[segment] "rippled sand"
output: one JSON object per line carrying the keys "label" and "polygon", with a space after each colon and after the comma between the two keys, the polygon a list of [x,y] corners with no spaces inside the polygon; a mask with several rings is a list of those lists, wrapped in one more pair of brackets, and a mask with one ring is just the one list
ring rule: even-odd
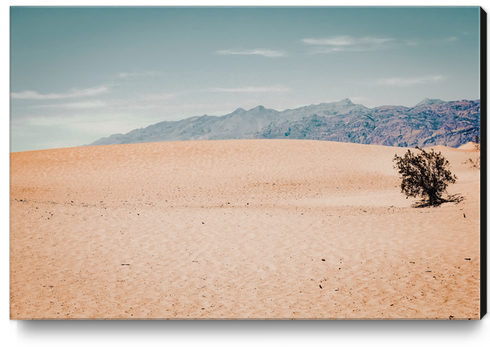
{"label": "rippled sand", "polygon": [[447,157],[458,180],[448,191],[466,197],[460,204],[448,203],[436,208],[412,208],[415,199],[407,199],[400,193],[399,180],[392,161],[394,154],[403,154],[407,149],[317,141],[280,140],[231,140],[152,143],[73,148],[12,153],[11,158],[10,303],[12,319],[219,319],[227,318],[350,319],[420,318],[457,319],[479,319],[480,240],[479,171],[463,162],[480,154],[469,149],[436,148]]}

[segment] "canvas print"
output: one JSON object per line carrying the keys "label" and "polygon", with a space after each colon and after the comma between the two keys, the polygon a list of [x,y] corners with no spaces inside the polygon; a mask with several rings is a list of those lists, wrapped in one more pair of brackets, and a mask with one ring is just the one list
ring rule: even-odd
{"label": "canvas print", "polygon": [[485,134],[481,132],[482,44],[481,28],[487,17],[480,7],[10,7],[10,320],[142,319],[480,319],[485,312],[481,290],[484,285],[482,274],[481,172],[486,166],[479,153],[485,149]]}

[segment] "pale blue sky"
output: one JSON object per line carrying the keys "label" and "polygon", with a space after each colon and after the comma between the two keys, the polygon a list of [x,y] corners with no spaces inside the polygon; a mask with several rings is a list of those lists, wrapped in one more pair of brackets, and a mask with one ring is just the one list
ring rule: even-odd
{"label": "pale blue sky", "polygon": [[104,136],[128,131],[166,120],[174,120],[206,114],[220,116],[241,108],[249,109],[259,105],[280,110],[346,98],[369,107],[384,105],[413,106],[426,97],[446,100],[479,99],[479,7],[433,8],[139,8],[42,8],[11,7],[11,151],[18,151],[77,146],[90,143]]}

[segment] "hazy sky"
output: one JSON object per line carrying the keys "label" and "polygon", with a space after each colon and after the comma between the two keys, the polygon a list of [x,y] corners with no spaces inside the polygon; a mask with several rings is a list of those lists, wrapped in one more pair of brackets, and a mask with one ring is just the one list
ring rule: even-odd
{"label": "hazy sky", "polygon": [[479,7],[426,8],[134,8],[43,8],[11,7],[11,151],[19,151],[76,146],[86,144],[115,133],[123,133],[165,120],[175,120],[204,114],[222,116],[240,107],[247,109],[260,105],[278,110],[350,98],[354,102],[370,107],[385,105],[413,106],[426,97],[446,100],[479,99]]}

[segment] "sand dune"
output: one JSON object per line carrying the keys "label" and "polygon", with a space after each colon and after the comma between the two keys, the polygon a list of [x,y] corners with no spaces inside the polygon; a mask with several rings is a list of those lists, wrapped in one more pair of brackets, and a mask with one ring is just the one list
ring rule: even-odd
{"label": "sand dune", "polygon": [[478,151],[477,147],[476,149],[477,144],[474,142],[469,142],[465,144],[464,144],[457,148],[459,149],[467,151]]}
{"label": "sand dune", "polygon": [[392,161],[394,154],[402,155],[407,149],[318,141],[282,140],[230,140],[151,143],[73,148],[11,153],[11,319],[97,319],[278,318],[295,319],[396,318],[479,319],[479,295],[480,171],[464,163],[469,158],[476,158],[480,153],[465,149],[438,148],[450,162],[458,181],[448,189],[450,194],[461,193],[466,199],[459,204],[448,203],[435,208],[414,209],[410,206],[417,200],[405,198],[400,191],[399,180]]}

